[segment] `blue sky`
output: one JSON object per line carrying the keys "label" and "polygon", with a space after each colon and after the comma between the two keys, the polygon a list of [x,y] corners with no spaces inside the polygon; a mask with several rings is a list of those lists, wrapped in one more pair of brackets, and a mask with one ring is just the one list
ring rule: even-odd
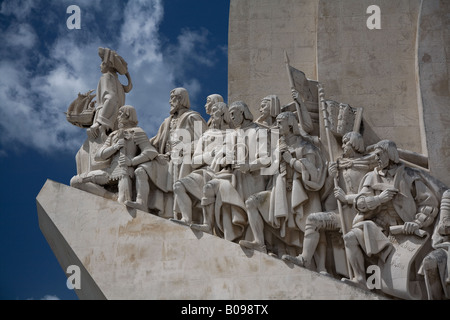
{"label": "blue sky", "polygon": [[[76,294],[66,286],[66,276],[40,230],[37,217],[36,198],[47,178],[68,185],[72,176],[76,174],[75,154],[86,137],[85,131],[68,123],[64,113],[79,92],[83,93],[95,88],[100,77],[98,47],[108,47],[115,50],[127,61],[133,84],[133,90],[127,94],[126,103],[136,107],[141,126],[150,137],[154,135],[164,118],[168,116],[169,91],[176,87],[186,87],[190,94],[191,106],[205,117],[204,106],[208,94],[219,93],[227,100],[227,55],[229,0],[132,0],[128,1],[108,0],[89,1],[41,0],[0,0],[0,116],[0,164],[2,187],[0,197],[0,300],[50,299],[77,300]],[[65,24],[69,16],[65,11],[70,4],[81,8],[81,30],[69,30]]]}

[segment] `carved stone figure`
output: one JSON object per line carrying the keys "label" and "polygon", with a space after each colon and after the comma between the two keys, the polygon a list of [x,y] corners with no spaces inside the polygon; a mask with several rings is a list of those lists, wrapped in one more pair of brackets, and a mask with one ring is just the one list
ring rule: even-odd
{"label": "carved stone figure", "polygon": [[265,186],[265,177],[259,174],[259,169],[267,165],[261,163],[257,157],[258,139],[258,125],[253,122],[253,117],[247,105],[243,101],[232,102],[229,109],[231,125],[235,130],[228,130],[225,139],[223,148],[216,155],[210,167],[216,172],[215,178],[206,183],[203,189],[202,204],[205,218],[202,224],[192,224],[191,228],[214,234],[231,241],[237,241],[243,236],[247,225],[247,219],[245,203],[246,198],[256,192],[264,190]]}
{"label": "carved stone figure", "polygon": [[[137,127],[138,122],[136,112],[134,107],[126,105],[121,107],[118,114],[118,129],[114,131],[110,134],[101,148],[97,151],[96,158],[105,161],[109,160],[110,164],[107,168],[99,170],[95,170],[75,176],[70,181],[71,186],[83,190],[111,199],[117,200],[121,203],[132,199],[132,179],[134,175],[134,167],[153,158],[158,154],[155,148],[151,145],[145,132],[139,127]],[[118,194],[110,189],[114,186],[118,187]]]}
{"label": "carved stone figure", "polygon": [[[192,164],[193,172],[175,182],[174,187],[175,202],[174,212],[174,216],[182,215],[180,220],[172,219],[183,224],[190,225],[193,221],[192,219],[193,209],[199,207],[204,185],[214,177],[214,172],[209,166],[216,153],[222,148],[225,135],[225,131],[229,128],[228,121],[229,120],[228,107],[225,102],[216,102],[212,107],[210,111],[211,115],[209,129],[204,132],[197,144],[196,149],[193,155]],[[207,220],[207,217],[202,219]]]}
{"label": "carved stone figure", "polygon": [[206,123],[199,113],[190,109],[190,103],[188,91],[184,88],[174,88],[170,94],[170,116],[166,118],[160,127],[156,135],[149,140],[159,154],[155,159],[141,164],[135,169],[136,181],[136,191],[137,195],[135,201],[127,201],[125,205],[149,212],[150,209],[157,210],[159,215],[169,218],[173,216],[173,186],[176,181],[183,177],[187,176],[192,170],[191,162],[196,143],[206,129]]}
{"label": "carved stone figure", "polygon": [[[331,162],[328,169],[329,173],[329,177],[325,184],[332,185],[332,179],[337,178],[339,185],[335,188],[334,193],[331,191],[324,201],[323,206],[324,212],[313,212],[307,217],[302,252],[298,257],[286,256],[285,259],[290,261],[297,265],[309,268],[324,273],[328,273],[325,266],[326,248],[326,238],[325,231],[333,231],[346,230],[352,226],[352,222],[356,214],[353,204],[353,200],[358,192],[359,184],[364,176],[376,166],[373,155],[365,155],[365,146],[363,138],[360,133],[351,131],[345,134],[342,139],[342,145],[343,155],[335,162]],[[342,212],[338,211],[337,199],[342,203]],[[342,228],[341,219],[345,222],[346,228]],[[344,266],[346,260],[344,255]]]}
{"label": "carved stone figure", "polygon": [[[206,100],[205,109],[206,114],[211,115],[213,105],[218,102],[224,102],[224,100],[222,96],[218,94],[212,94],[208,96]],[[212,119],[211,116],[207,123],[207,126],[210,127],[212,122]]]}
{"label": "carved stone figure", "polygon": [[[213,93],[206,98],[205,111],[210,117],[207,123],[198,112],[191,110],[189,95],[185,88],[175,88],[170,93],[170,115],[164,120],[155,136],[150,139],[138,124],[136,110],[125,103],[125,95],[133,88],[125,60],[109,48],[99,48],[101,75],[95,96],[92,90],[77,96],[66,113],[68,122],[87,130],[88,138],[77,154],[77,175],[70,180],[71,186],[168,219],[237,243],[243,248],[260,251],[329,276],[339,276],[344,282],[367,289],[366,272],[368,266],[378,266],[381,292],[399,298],[441,300],[450,299],[450,190],[428,173],[428,157],[406,150],[398,149],[394,141],[384,140],[366,148],[363,137],[359,132],[362,119],[362,108],[354,108],[334,100],[326,100],[321,83],[308,79],[303,72],[290,66],[286,54],[286,63],[293,101],[281,107],[278,95],[267,95],[261,101],[259,118],[254,123],[252,114],[244,101],[236,101],[228,107],[221,95]],[[129,81],[126,86],[119,81],[118,75],[125,75]],[[336,161],[333,155],[334,151],[343,153]]]}
{"label": "carved stone figure", "polygon": [[[280,137],[277,150],[280,155],[278,172],[273,175],[270,189],[253,195],[246,200],[246,204],[249,222],[254,237],[253,241],[243,240],[239,242],[241,246],[266,252],[266,240],[264,234],[268,232],[273,235],[273,241],[269,246],[274,247],[278,238],[288,247],[293,247],[300,250],[307,217],[312,212],[317,212],[322,210],[319,191],[323,186],[326,175],[325,161],[319,150],[312,144],[304,140],[300,133],[296,115],[291,112],[282,112],[276,119]],[[287,251],[282,247],[278,246],[276,250],[280,258]]]}
{"label": "carved stone figure", "polygon": [[419,270],[419,274],[424,275],[428,300],[439,300],[450,299],[450,190],[446,190],[442,197],[440,209],[440,215],[434,228],[432,236],[432,246],[434,250],[432,251],[425,257]]}
{"label": "carved stone figure", "polygon": [[261,100],[260,110],[260,115],[255,122],[261,126],[266,128],[270,128],[276,124],[276,117],[280,114],[281,110],[280,102],[278,96],[274,95],[268,95]]}
{"label": "carved stone figure", "polygon": [[[374,153],[377,158],[378,166],[363,178],[359,192],[353,201],[358,212],[355,217],[352,228],[344,237],[347,256],[354,275],[350,282],[366,288],[365,257],[371,258],[382,264],[386,262],[388,258],[395,250],[388,236],[399,233],[413,236],[421,230],[433,224],[439,210],[438,199],[419,176],[415,175],[404,164],[400,163],[396,145],[393,141],[383,140],[375,145]],[[403,257],[405,264],[409,265],[408,257]],[[393,279],[383,279],[387,282]]]}
{"label": "carved stone figure", "polygon": [[[125,60],[114,51],[108,48],[99,48],[98,53],[102,61],[100,68],[102,75],[98,83],[96,94],[97,107],[93,123],[87,133],[94,139],[101,134],[105,140],[108,131],[111,131],[117,129],[117,117],[119,108],[125,104],[125,93],[131,92],[132,86],[131,80]],[[118,74],[126,75],[129,82],[127,86],[123,86],[119,81]]]}

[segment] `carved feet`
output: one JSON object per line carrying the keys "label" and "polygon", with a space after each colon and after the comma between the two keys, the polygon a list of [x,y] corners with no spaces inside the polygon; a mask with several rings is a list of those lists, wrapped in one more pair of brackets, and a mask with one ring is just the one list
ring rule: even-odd
{"label": "carved feet", "polygon": [[187,221],[183,219],[177,220],[179,219],[171,218],[169,220],[176,223],[186,226],[191,226],[192,223]]}
{"label": "carved feet", "polygon": [[286,254],[282,256],[282,260],[291,262],[292,263],[301,267],[306,267],[306,262],[302,256],[300,255],[296,257],[289,255]]}
{"label": "carved feet", "polygon": [[261,252],[267,254],[267,250],[265,245],[262,245],[256,242],[244,240],[240,240],[239,243],[240,246],[250,249],[256,250]]}
{"label": "carved feet", "polygon": [[194,224],[194,223],[190,225],[191,228],[195,230],[201,231],[207,233],[212,234],[212,230],[211,226],[210,226],[206,224]]}
{"label": "carved feet", "polygon": [[145,212],[149,212],[148,208],[142,204],[137,202],[127,200],[127,201],[124,202],[124,206],[125,204],[128,208],[129,207],[140,210]]}

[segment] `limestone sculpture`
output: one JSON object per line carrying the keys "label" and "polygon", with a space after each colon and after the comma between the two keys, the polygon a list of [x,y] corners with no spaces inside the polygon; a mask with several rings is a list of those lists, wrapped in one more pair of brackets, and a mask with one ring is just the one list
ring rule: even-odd
{"label": "limestone sculpture", "polygon": [[[211,119],[209,129],[205,131],[197,143],[196,149],[193,155],[192,162],[192,168],[195,169],[191,173],[175,182],[174,187],[175,203],[174,216],[181,216],[180,220],[174,217],[173,221],[177,221],[183,224],[190,225],[193,223],[193,210],[196,208],[201,210],[200,202],[202,198],[203,186],[212,179],[215,175],[213,171],[209,166],[216,153],[222,148],[226,129],[229,129],[228,120],[229,122],[228,107],[225,102],[215,102],[210,111]],[[208,221],[208,216],[203,215],[201,223],[197,217],[197,224],[202,225],[202,224],[211,225]]]}
{"label": "limestone sculpture", "polygon": [[265,231],[272,233],[274,240],[279,239],[284,244],[277,246],[273,242],[270,249],[280,256],[289,249],[299,250],[301,246],[300,242],[305,228],[305,222],[309,213],[321,211],[321,203],[318,191],[322,188],[326,175],[324,158],[316,147],[302,138],[296,116],[291,112],[284,112],[276,117],[280,136],[277,151],[280,155],[278,172],[273,176],[270,189],[253,195],[246,200],[247,213],[252,233],[255,239],[252,241],[242,240],[238,243],[242,246],[266,252],[266,242],[264,238]]}
{"label": "limestone sculpture", "polygon": [[276,117],[280,114],[281,108],[279,98],[275,95],[270,95],[265,97],[261,101],[260,110],[260,115],[255,122],[259,125],[264,127],[269,128],[275,125],[276,121]]}
{"label": "limestone sculpture", "polygon": [[[421,231],[432,225],[439,211],[439,204],[438,199],[433,192],[420,177],[415,176],[409,169],[399,162],[399,157],[395,143],[388,140],[381,140],[375,147],[374,153],[377,158],[378,166],[361,180],[361,186],[354,200],[358,213],[355,217],[350,231],[343,236],[350,265],[354,275],[351,281],[363,287],[366,287],[366,275],[364,265],[364,253],[369,258],[375,258],[376,263],[385,263],[392,254],[395,249],[387,235],[405,234],[414,237],[420,236]],[[411,256],[402,257],[404,264],[409,265],[424,243],[419,242],[416,249],[411,251]]]}
{"label": "limestone sculpture", "polygon": [[265,188],[266,177],[259,174],[259,169],[263,166],[256,155],[256,150],[259,127],[253,121],[253,116],[245,103],[241,101],[236,101],[229,106],[231,125],[234,129],[227,133],[221,150],[216,154],[211,167],[216,173],[214,178],[206,183],[203,189],[202,203],[205,217],[209,217],[206,221],[212,221],[212,225],[192,226],[208,232],[217,234],[231,241],[237,241],[244,236],[247,223],[245,204],[245,199],[252,194]]}
{"label": "limestone sculpture", "polygon": [[[139,127],[135,108],[125,104],[125,95],[132,87],[125,61],[112,50],[99,48],[102,74],[96,93],[97,107],[90,92],[80,96],[69,106],[67,121],[88,131],[88,140],[77,155],[77,174],[71,180],[71,186],[122,203],[131,210],[136,209],[171,220],[195,231],[206,232],[229,241],[238,243],[245,252],[257,250],[296,267],[304,267],[366,290],[374,290],[399,299],[449,299],[450,235],[450,190],[418,165],[410,166],[401,159],[405,156],[414,163],[416,157],[406,150],[398,149],[394,141],[385,139],[367,147],[360,130],[362,108],[354,108],[344,103],[326,99],[321,83],[306,78],[305,74],[287,64],[293,102],[282,107],[276,94],[267,95],[261,100],[259,117],[255,120],[245,101],[234,101],[227,105],[219,94],[208,95],[204,109],[210,117],[207,123],[198,112],[191,110],[188,90],[177,87],[170,92],[170,114],[161,125],[156,135],[149,139],[144,129]],[[378,286],[368,286],[367,266],[378,268]],[[127,75],[129,84],[124,87],[118,80],[117,73]],[[335,150],[340,150],[339,157],[334,158]]]}
{"label": "limestone sculpture", "polygon": [[140,164],[135,172],[136,176],[136,189],[137,195],[135,201],[127,201],[125,205],[145,211],[152,209],[157,211],[160,216],[168,217],[173,217],[173,186],[176,181],[188,175],[192,170],[190,160],[184,163],[182,158],[192,159],[192,155],[195,149],[195,145],[206,128],[206,123],[199,113],[190,109],[189,92],[184,88],[174,88],[170,94],[170,116],[166,118],[160,127],[155,137],[150,139],[150,143],[155,147],[159,154],[156,159]]}
{"label": "limestone sculpture", "polygon": [[450,299],[450,216],[450,189],[443,193],[440,209],[440,217],[437,221],[433,231],[432,240],[432,246],[434,250],[427,254],[423,260],[419,273],[423,275],[425,280],[427,292],[427,296],[429,300],[435,300]]}
{"label": "limestone sculpture", "polygon": [[[105,168],[83,173],[72,178],[70,183],[73,187],[124,203],[132,199],[132,179],[134,175],[134,167],[153,158],[157,155],[156,149],[151,145],[145,132],[139,127],[137,127],[138,122],[135,108],[127,105],[120,108],[118,114],[118,129],[109,134],[105,142],[96,153],[95,158],[104,161],[109,161],[109,166]],[[118,188],[117,192],[113,189],[114,184]]]}
{"label": "limestone sculpture", "polygon": [[[338,186],[334,188],[334,192],[328,191],[329,195],[325,199],[323,203],[323,212],[314,212],[309,215],[306,221],[302,253],[297,257],[285,256],[282,258],[304,267],[316,270],[322,273],[328,273],[325,266],[326,237],[325,232],[329,231],[348,230],[346,227],[351,227],[352,222],[356,214],[353,204],[354,197],[358,192],[359,183],[365,174],[373,169],[375,164],[373,155],[366,155],[366,150],[363,138],[359,133],[351,131],[344,135],[342,142],[343,155],[337,161],[329,164],[329,175],[326,185],[331,185],[328,189],[332,189],[332,184],[330,180],[337,176],[339,182]],[[340,213],[336,201],[340,201],[343,205]],[[341,226],[341,220],[345,225]],[[335,246],[338,244],[334,243],[331,245]],[[339,265],[336,260],[335,265]]]}
{"label": "limestone sculpture", "polygon": [[[91,93],[95,90],[91,90],[84,95],[80,94],[76,100],[70,105],[66,115],[69,122],[79,127],[86,128],[87,138],[85,142],[78,152],[76,157],[77,169],[77,174],[86,173],[94,170],[106,168],[110,163],[95,158],[97,151],[106,140],[109,134],[113,131],[117,129],[118,125],[117,119],[119,108],[125,105],[125,95],[132,90],[132,86],[131,77],[128,71],[127,62],[115,51],[108,48],[99,47],[98,54],[101,60],[100,70],[102,74],[98,82],[95,95]],[[122,85],[119,80],[118,75],[126,75],[128,81],[128,85]]]}
{"label": "limestone sculpture", "polygon": [[[224,100],[222,96],[218,94],[212,94],[207,97],[205,105],[205,113],[211,116],[212,110],[212,106],[213,107],[215,103],[220,102],[224,102]],[[208,127],[210,127],[212,122],[212,118],[210,116],[210,118],[207,123]]]}

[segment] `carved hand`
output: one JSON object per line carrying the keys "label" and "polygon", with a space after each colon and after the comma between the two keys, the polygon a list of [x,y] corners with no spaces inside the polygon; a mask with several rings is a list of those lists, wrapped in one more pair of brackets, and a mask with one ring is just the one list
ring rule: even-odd
{"label": "carved hand", "polygon": [[132,160],[128,157],[124,155],[121,155],[119,158],[119,165],[122,166],[132,166]]}
{"label": "carved hand", "polygon": [[292,155],[288,152],[284,152],[283,154],[283,158],[285,162],[289,164],[291,159],[292,159]]}
{"label": "carved hand", "polygon": [[339,187],[335,187],[334,190],[334,194],[336,198],[337,199],[341,202],[346,203],[347,201],[346,199],[346,195],[344,191]]}
{"label": "carved hand", "polygon": [[157,163],[163,164],[168,161],[169,161],[169,156],[166,154],[159,154],[155,159],[159,162]]}
{"label": "carved hand", "polygon": [[99,133],[99,128],[100,124],[97,122],[96,122],[89,128],[91,129],[87,130],[87,133],[90,138],[94,140],[98,137]]}
{"label": "carved hand", "polygon": [[330,176],[332,177],[337,176],[338,172],[337,167],[337,163],[335,162],[330,162],[328,170]]}
{"label": "carved hand", "polygon": [[412,234],[417,230],[419,229],[419,225],[417,223],[413,222],[406,222],[403,226],[403,232],[406,234]]}
{"label": "carved hand", "polygon": [[250,166],[251,165],[243,163],[245,164],[239,164],[234,167],[236,169],[242,172],[242,173],[246,173],[249,172],[250,168]]}
{"label": "carved hand", "polygon": [[122,138],[121,140],[120,138],[114,146],[115,151],[116,150],[120,150],[123,146],[124,148],[125,142],[126,141]]}
{"label": "carved hand", "polygon": [[381,203],[385,203],[388,202],[393,199],[393,197],[397,194],[398,190],[396,189],[386,189],[378,196]]}

